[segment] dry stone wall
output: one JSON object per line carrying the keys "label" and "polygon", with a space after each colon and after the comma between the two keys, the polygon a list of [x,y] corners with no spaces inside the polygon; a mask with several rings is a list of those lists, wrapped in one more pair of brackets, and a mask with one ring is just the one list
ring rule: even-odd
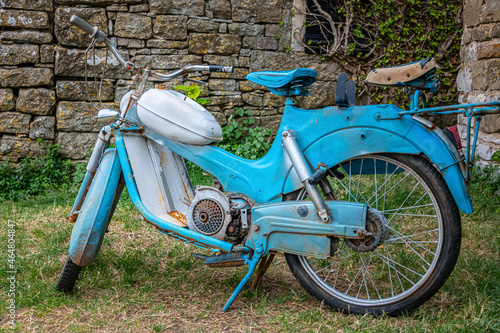
{"label": "dry stone wall", "polygon": [[[461,93],[459,101],[463,103],[476,103],[494,101],[500,101],[500,0],[464,0],[464,29],[461,54],[462,60],[462,67],[458,75],[458,88]],[[476,152],[482,165],[491,160],[493,154],[500,149],[500,115],[489,115],[484,117],[481,122],[478,147]],[[459,115],[460,132],[464,143],[466,138],[466,118]]]}
{"label": "dry stone wall", "polygon": [[[18,161],[25,156],[43,154],[43,150],[37,143],[38,138],[59,145],[63,155],[75,160],[86,159],[101,126],[96,119],[99,106],[99,83],[92,81],[95,74],[100,77],[105,66],[106,74],[101,90],[100,99],[104,107],[116,107],[131,81],[131,76],[99,45],[94,53],[84,53],[91,40],[83,32],[69,24],[69,17],[77,15],[106,32],[127,60],[160,71],[174,70],[188,64],[213,64],[235,66],[234,74],[214,73],[205,77],[208,83],[206,96],[211,100],[207,107],[223,126],[235,106],[253,110],[258,122],[275,131],[278,127],[285,99],[273,95],[264,88],[244,80],[249,72],[261,70],[287,70],[299,67],[315,68],[318,72],[318,80],[312,88],[310,97],[304,100],[303,107],[316,108],[333,104],[338,68],[330,62],[322,62],[319,58],[301,53],[287,52],[291,46],[292,2],[279,0],[31,0],[1,0],[0,23],[0,160]],[[88,98],[84,76],[86,64],[89,69]],[[182,82],[177,81],[168,83],[169,89]]]}

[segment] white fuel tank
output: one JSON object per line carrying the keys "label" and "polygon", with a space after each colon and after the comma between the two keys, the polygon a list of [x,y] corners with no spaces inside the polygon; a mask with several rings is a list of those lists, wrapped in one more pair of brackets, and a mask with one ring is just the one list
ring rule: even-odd
{"label": "white fuel tank", "polygon": [[155,89],[150,89],[144,93],[138,102],[137,113],[140,121],[148,128],[167,138],[190,145],[206,145],[221,140],[222,136],[222,129],[210,112],[190,98],[175,91]]}

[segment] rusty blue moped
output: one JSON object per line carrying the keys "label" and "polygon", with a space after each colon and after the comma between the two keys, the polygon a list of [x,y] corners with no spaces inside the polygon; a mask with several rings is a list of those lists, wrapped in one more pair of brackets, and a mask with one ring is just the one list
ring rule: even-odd
{"label": "rusty blue moped", "polygon": [[[137,66],[125,60],[102,32],[73,15],[71,22],[89,33],[96,43],[105,43],[117,61],[136,76],[137,86],[121,99],[120,110],[102,109],[97,117],[112,123],[101,130],[87,167],[87,172],[69,217],[75,224],[72,232],[68,257],[57,283],[58,290],[72,291],[81,269],[94,261],[101,247],[104,235],[125,185],[134,204],[145,220],[166,235],[212,251],[212,255],[193,254],[211,267],[248,266],[248,271],[224,307],[225,312],[254,273],[258,283],[277,252],[283,252],[294,276],[308,292],[335,309],[348,313],[397,315],[420,306],[439,290],[452,271],[459,255],[461,238],[460,211],[472,214],[473,208],[466,184],[470,176],[481,116],[500,111],[500,102],[428,108],[423,90],[436,90],[435,61],[428,59],[397,67],[373,70],[366,80],[371,84],[401,87],[415,91],[410,111],[391,105],[355,106],[354,82],[346,82],[346,74],[339,76],[335,106],[314,110],[299,109],[295,98],[306,95],[316,76],[315,70],[303,68],[282,72],[253,72],[246,78],[287,99],[281,123],[271,149],[263,158],[256,160],[243,159],[215,146],[222,137],[221,128],[210,113],[188,97],[173,91],[145,88],[149,80],[168,80],[195,72],[232,72],[232,66],[194,65],[166,74]],[[466,147],[461,150],[457,131],[450,129],[442,130],[420,116],[462,112],[468,119]],[[191,185],[184,160],[190,161],[215,176],[218,181],[214,187]],[[107,148],[112,138],[117,148]]]}

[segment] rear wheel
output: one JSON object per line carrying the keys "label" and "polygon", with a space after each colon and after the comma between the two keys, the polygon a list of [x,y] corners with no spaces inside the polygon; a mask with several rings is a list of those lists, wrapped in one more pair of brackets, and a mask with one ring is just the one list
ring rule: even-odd
{"label": "rear wheel", "polygon": [[[328,178],[338,200],[362,202],[369,206],[367,217],[367,229],[373,231],[378,236],[366,241],[339,239],[336,253],[327,259],[286,254],[286,260],[291,270],[302,286],[311,294],[335,309],[349,313],[364,314],[364,313],[397,315],[417,307],[429,299],[444,283],[453,269],[459,253],[461,237],[461,227],[458,209],[444,180],[437,170],[424,157],[412,155],[370,155],[346,161],[336,167],[335,177]],[[289,196],[286,200],[307,200],[306,192]]]}

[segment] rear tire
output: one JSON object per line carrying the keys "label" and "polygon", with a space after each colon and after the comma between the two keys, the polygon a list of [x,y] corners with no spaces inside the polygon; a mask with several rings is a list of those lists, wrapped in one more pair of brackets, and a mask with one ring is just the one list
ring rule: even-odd
{"label": "rear tire", "polygon": [[71,258],[68,256],[56,284],[56,289],[67,293],[72,291],[75,285],[77,279],[82,268],[72,262]]}
{"label": "rear tire", "polygon": [[[333,308],[346,313],[362,314],[369,313],[375,315],[386,314],[394,316],[418,307],[434,295],[446,281],[453,269],[459,254],[461,238],[461,226],[458,208],[442,176],[432,164],[423,157],[414,155],[369,155],[346,161],[335,167],[345,176],[341,179],[332,176],[330,181],[338,200],[365,202],[371,209],[376,210],[384,215],[388,233],[383,236],[383,242],[369,251],[356,246],[356,242],[340,239],[337,252],[327,259],[285,254],[288,265],[299,282],[309,293]],[[306,200],[306,195],[305,191],[288,196],[284,200]]]}

